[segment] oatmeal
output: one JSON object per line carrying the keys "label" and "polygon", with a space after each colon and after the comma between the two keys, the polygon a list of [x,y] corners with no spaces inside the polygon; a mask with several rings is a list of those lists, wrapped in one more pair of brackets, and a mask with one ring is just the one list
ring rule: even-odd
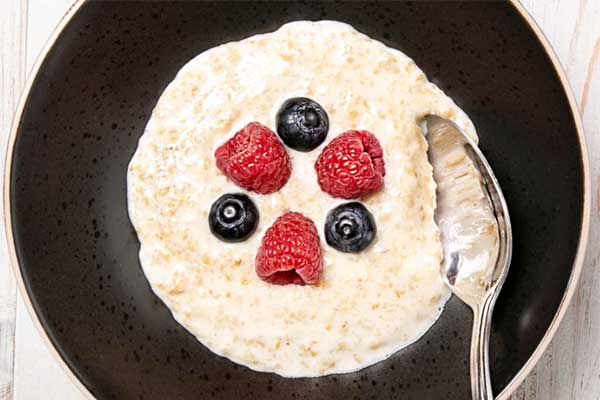
{"label": "oatmeal", "polygon": [[[427,145],[418,124],[421,118],[431,112],[453,120],[475,138],[473,124],[448,96],[431,83],[409,57],[354,30],[351,26],[333,21],[303,22],[288,23],[275,32],[224,45],[205,51],[185,65],[160,97],[128,169],[128,200],[130,216],[141,243],[140,260],[147,279],[178,321],[212,351],[251,368],[291,377],[317,376],[354,371],[381,360],[418,339],[437,320],[449,295],[440,277],[441,245],[433,216],[435,205],[435,185],[426,153]],[[287,149],[293,171],[282,189],[268,195],[246,192],[226,177],[215,165],[215,150],[251,121],[257,121],[275,131],[276,112],[282,103],[293,96],[306,96],[320,103],[329,115],[329,134],[323,143],[313,151],[303,152]],[[383,189],[361,200],[377,223],[377,236],[367,249],[359,253],[344,253],[326,244],[323,229],[328,212],[343,203],[320,189],[314,164],[322,149],[342,132],[352,129],[365,129],[375,135],[383,150],[386,172]],[[255,272],[255,257],[265,231],[278,217],[289,211],[299,212],[313,221],[320,234],[323,261],[322,272],[317,285],[274,285],[260,279]],[[252,199],[261,216],[255,231],[247,240],[239,243],[224,243],[212,234],[207,223],[212,203],[223,194],[243,192]]]}

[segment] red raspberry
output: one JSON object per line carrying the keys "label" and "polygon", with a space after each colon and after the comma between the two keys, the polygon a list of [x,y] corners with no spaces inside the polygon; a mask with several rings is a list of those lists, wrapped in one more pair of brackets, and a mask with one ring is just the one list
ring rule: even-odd
{"label": "red raspberry", "polygon": [[267,282],[280,285],[293,284],[302,285],[307,284],[311,285],[318,282],[322,269],[322,257],[319,237],[316,227],[312,221],[298,212],[288,212],[278,218],[266,232],[259,247],[255,262],[255,268],[258,275],[261,279]]}
{"label": "red raspberry", "polygon": [[291,174],[291,162],[282,144],[274,133],[267,127],[257,122],[251,122],[221,146],[216,149],[215,154],[217,167],[230,179],[242,188],[262,194],[274,193],[286,184]]}
{"label": "red raspberry", "polygon": [[383,187],[383,178],[385,174],[385,169],[383,157],[383,151],[376,137],[367,130],[351,130],[343,133],[331,141],[328,145],[324,147],[315,164],[319,184],[322,190],[333,196],[347,199],[361,197],[376,192]]}

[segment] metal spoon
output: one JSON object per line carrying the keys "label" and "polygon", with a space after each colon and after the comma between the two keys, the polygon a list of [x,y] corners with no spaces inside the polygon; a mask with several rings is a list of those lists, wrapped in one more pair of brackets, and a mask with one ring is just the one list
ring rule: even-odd
{"label": "metal spoon", "polygon": [[490,400],[494,398],[491,387],[488,346],[493,308],[508,271],[512,252],[512,231],[506,203],[498,183],[488,163],[475,143],[451,121],[430,114],[425,119],[427,141],[429,145],[428,158],[433,167],[433,176],[437,186],[437,205],[434,216],[440,230],[444,258],[441,268],[442,278],[452,292],[473,310],[474,318],[470,359],[472,398],[476,400]]}

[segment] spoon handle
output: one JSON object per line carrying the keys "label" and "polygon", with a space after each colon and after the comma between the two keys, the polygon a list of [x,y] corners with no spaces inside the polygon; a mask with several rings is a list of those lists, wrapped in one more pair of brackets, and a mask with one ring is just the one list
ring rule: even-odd
{"label": "spoon handle", "polygon": [[470,354],[470,369],[472,396],[472,400],[493,400],[494,396],[492,392],[489,365],[489,339],[491,327],[491,320],[494,301],[493,296],[487,296],[484,302],[473,307],[474,320]]}

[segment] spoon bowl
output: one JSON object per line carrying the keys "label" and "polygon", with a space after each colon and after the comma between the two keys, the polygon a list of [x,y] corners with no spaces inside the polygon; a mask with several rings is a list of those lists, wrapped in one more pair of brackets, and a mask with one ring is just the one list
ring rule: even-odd
{"label": "spoon bowl", "polygon": [[435,115],[430,115],[425,118],[428,158],[433,168],[433,176],[437,186],[437,204],[434,216],[440,230],[444,258],[441,267],[442,278],[451,291],[473,310],[474,318],[471,348],[471,381],[473,400],[493,400],[489,368],[488,346],[492,312],[497,297],[508,273],[512,251],[512,233],[508,209],[500,187],[489,164],[473,140],[451,121]]}

